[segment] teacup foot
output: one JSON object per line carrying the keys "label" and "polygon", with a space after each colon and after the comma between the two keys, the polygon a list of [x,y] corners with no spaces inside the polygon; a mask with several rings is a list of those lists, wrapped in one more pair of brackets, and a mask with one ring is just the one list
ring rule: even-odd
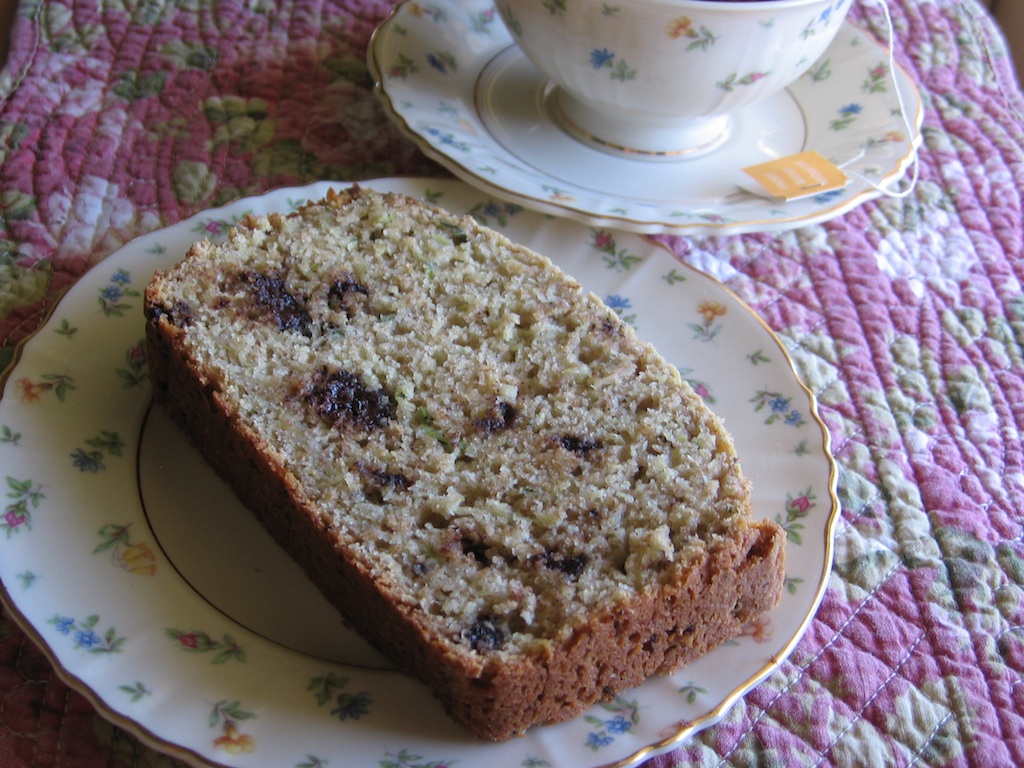
{"label": "teacup foot", "polygon": [[690,159],[708,154],[723,144],[730,134],[730,119],[728,115],[685,119],[671,118],[655,115],[614,116],[579,101],[555,85],[548,92],[548,107],[554,119],[565,132],[587,145],[610,154],[654,161]]}

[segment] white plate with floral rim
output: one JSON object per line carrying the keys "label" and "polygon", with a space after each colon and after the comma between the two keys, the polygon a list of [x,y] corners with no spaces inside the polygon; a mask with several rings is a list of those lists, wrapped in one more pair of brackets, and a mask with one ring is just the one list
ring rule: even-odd
{"label": "white plate with floral rim", "polygon": [[[368,53],[368,64],[388,115],[422,150],[465,181],[503,198],[549,214],[565,216],[590,224],[646,233],[730,233],[783,230],[831,219],[894,187],[915,159],[923,116],[922,102],[912,80],[900,68],[891,69],[887,50],[850,23],[843,23],[827,53],[786,90],[733,116],[733,129],[724,144],[710,154],[690,159],[650,161],[606,154],[571,137],[560,126],[550,107],[551,86],[515,45],[489,0],[405,1],[376,29]],[[742,169],[747,166],[812,149],[843,168],[850,180],[845,188],[783,203],[744,190],[756,187]]]}
{"label": "white plate with floral rim", "polygon": [[677,260],[669,251],[637,235],[590,227],[498,201],[459,181],[440,179],[379,179],[361,184],[405,192],[472,215],[553,258],[657,346],[726,420],[753,485],[756,514],[778,520],[788,532],[787,588],[780,606],[737,638],[674,675],[657,677],[568,723],[536,728],[504,744],[482,743],[451,722],[425,688],[398,672],[352,633],[157,408],[152,409],[143,353],[142,290],[154,271],[176,262],[196,238],[219,236],[244,214],[294,210],[301,202],[322,197],[331,183],[281,190],[230,204],[133,241],[87,273],[60,302],[49,321],[23,348],[0,401],[0,463],[7,502],[0,525],[0,580],[4,602],[71,685],[85,693],[105,715],[157,748],[198,765],[272,766],[278,768],[354,765],[404,768],[445,765],[503,767],[634,765],[719,720],[737,699],[781,665],[806,629],[826,587],[838,510],[827,432],[778,338],[722,284]]}

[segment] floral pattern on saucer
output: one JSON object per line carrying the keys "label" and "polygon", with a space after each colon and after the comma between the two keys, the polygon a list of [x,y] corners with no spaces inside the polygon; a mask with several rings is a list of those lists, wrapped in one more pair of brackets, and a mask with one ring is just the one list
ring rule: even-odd
{"label": "floral pattern on saucer", "polygon": [[[845,21],[824,56],[782,94],[737,114],[729,142],[705,156],[687,160],[656,162],[607,154],[569,138],[549,111],[545,81],[524,58],[486,0],[434,0],[428,4],[407,0],[376,30],[367,60],[379,94],[391,119],[427,153],[465,181],[516,204],[596,225],[647,233],[727,233],[783,230],[831,219],[895,186],[911,165],[921,137],[922,105],[914,84],[901,69],[890,70],[887,51],[872,38]],[[814,149],[847,171],[850,181],[844,189],[783,204],[748,190],[742,168],[779,155]],[[608,70],[609,77],[627,79],[636,73],[616,52],[599,45],[590,54],[592,66]],[[697,49],[715,44],[713,30],[695,29],[682,16],[664,32]],[[718,83],[722,89],[737,89],[768,75],[765,71],[736,71]],[[770,135],[758,133],[766,117],[779,123]]]}

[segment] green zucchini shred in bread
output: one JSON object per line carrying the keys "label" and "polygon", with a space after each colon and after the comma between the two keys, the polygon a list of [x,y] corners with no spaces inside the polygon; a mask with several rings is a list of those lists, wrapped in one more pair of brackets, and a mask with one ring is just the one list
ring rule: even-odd
{"label": "green zucchini shred in bread", "polygon": [[739,633],[744,623],[775,606],[781,597],[785,534],[773,523],[752,521],[749,492],[728,432],[674,369],[599,301],[543,257],[474,222],[403,196],[352,187],[289,215],[248,217],[221,244],[197,243],[179,265],[156,275],[146,292],[147,344],[154,394],[246,504],[353,626],[409,673],[428,684],[454,718],[482,737],[500,741],[539,723],[561,721],[658,673],[674,670]]}

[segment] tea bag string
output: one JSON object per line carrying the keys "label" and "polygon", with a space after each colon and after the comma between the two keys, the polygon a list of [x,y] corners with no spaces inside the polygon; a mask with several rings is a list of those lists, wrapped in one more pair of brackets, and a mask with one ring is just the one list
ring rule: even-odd
{"label": "tea bag string", "polygon": [[[919,179],[920,172],[917,145],[912,140],[911,149],[911,174],[907,186],[901,190],[894,190],[871,181],[859,173],[847,167],[864,157],[867,151],[863,146],[857,155],[838,166],[846,173],[856,177],[867,186],[890,198],[903,199],[912,194]],[[895,35],[893,21],[886,0],[868,0],[881,8],[886,23],[888,69],[903,124],[909,138],[914,132],[899,85],[896,74],[897,68],[894,49]]]}

